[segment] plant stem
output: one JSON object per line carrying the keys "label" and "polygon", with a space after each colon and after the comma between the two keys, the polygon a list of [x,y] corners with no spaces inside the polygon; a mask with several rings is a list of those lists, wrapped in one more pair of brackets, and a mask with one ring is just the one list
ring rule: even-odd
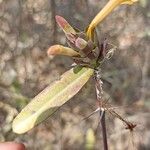
{"label": "plant stem", "polygon": [[96,92],[97,100],[99,104],[100,112],[100,121],[102,129],[102,133],[103,139],[104,150],[108,150],[107,135],[106,125],[105,120],[105,109],[103,108],[102,99],[103,92],[102,85],[100,70],[96,70],[98,71],[95,71],[95,84]]}
{"label": "plant stem", "polygon": [[105,110],[103,109],[104,110],[100,110],[100,112],[101,124],[102,130],[103,140],[104,150],[108,150],[107,136],[106,124],[105,119]]}

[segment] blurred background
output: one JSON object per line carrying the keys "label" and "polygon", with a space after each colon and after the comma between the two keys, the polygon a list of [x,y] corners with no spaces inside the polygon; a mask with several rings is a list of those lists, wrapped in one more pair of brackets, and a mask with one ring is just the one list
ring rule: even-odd
{"label": "blurred background", "polygon": [[[70,58],[63,56],[48,58],[46,52],[49,47],[54,44],[61,44],[66,45],[66,40],[64,34],[58,27],[55,22],[55,15],[60,15],[67,19],[70,24],[82,30],[84,30],[96,14],[97,14],[109,0],[0,0],[0,141],[14,141],[23,142],[29,150],[97,150],[102,149],[102,135],[100,127],[98,126],[99,118],[99,114],[96,114],[87,119],[83,120],[87,116],[96,109],[96,99],[93,80],[91,79],[77,95],[64,105],[52,116],[44,122],[27,133],[22,135],[14,134],[11,129],[11,123],[13,119],[22,108],[36,95],[48,85],[58,78],[63,73],[70,68],[72,61]],[[141,150],[150,150],[150,72],[150,49],[149,45],[150,41],[150,0],[138,0],[140,2],[131,6],[125,5],[120,6],[111,14],[98,26],[97,30],[100,39],[108,38],[109,42],[117,46],[117,50],[112,58],[104,63],[102,69],[102,76],[104,80],[103,88],[105,92],[104,95],[119,114],[129,121],[138,124],[132,134],[126,129],[122,122],[113,116],[107,113],[106,117],[108,136],[108,141],[110,150],[130,150],[134,149]]]}

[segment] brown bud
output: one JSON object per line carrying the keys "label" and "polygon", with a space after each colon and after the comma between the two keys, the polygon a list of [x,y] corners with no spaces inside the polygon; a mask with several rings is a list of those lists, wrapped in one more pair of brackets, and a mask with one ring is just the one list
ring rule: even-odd
{"label": "brown bud", "polygon": [[62,29],[65,33],[66,34],[74,34],[75,36],[76,32],[70,24],[62,17],[57,15],[55,18],[56,18],[56,21],[57,23]]}

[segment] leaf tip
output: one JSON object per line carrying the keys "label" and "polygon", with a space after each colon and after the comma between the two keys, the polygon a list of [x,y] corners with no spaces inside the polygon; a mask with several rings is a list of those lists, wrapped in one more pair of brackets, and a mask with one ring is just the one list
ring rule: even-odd
{"label": "leaf tip", "polygon": [[18,128],[18,126],[16,124],[15,119],[12,124],[12,131],[17,134],[21,134],[25,132],[21,129],[23,128]]}

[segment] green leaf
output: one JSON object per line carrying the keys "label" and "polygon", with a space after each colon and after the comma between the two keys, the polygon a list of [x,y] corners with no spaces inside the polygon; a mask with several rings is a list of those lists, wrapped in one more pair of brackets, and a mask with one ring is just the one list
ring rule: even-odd
{"label": "green leaf", "polygon": [[83,67],[79,65],[78,65],[74,67],[73,70],[73,71],[75,74],[82,70]]}
{"label": "green leaf", "polygon": [[53,113],[62,105],[75,95],[83,86],[89,79],[92,75],[93,73],[93,69],[86,68],[82,68],[79,72],[75,74],[72,69],[68,71],[62,75],[60,80],[56,81],[45,89],[32,100],[18,115],[14,120],[12,126],[13,131],[16,133],[20,134],[24,133],[33,128],[33,127],[41,122],[47,118]]}

